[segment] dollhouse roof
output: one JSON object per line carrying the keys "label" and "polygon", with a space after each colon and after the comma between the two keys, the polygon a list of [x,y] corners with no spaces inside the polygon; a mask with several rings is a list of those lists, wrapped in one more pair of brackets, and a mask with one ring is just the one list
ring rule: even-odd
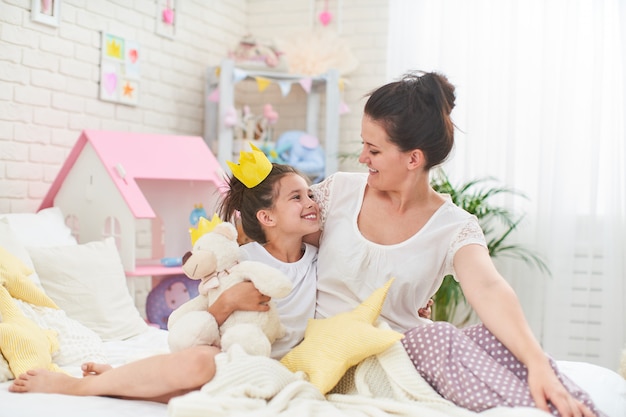
{"label": "dollhouse roof", "polygon": [[85,130],[81,134],[41,204],[39,210],[51,207],[60,188],[77,159],[87,144],[91,145],[131,211],[136,218],[154,218],[155,214],[135,179],[162,180],[180,180],[211,181],[219,187],[224,183],[221,169],[215,157],[201,137],[134,133],[124,132]]}

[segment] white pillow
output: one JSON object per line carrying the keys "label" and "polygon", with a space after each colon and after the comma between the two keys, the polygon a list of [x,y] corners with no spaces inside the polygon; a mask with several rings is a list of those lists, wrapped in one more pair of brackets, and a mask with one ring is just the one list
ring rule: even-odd
{"label": "white pillow", "polygon": [[18,213],[0,214],[0,219],[6,219],[23,246],[45,246],[74,245],[78,243],[72,234],[71,229],[65,224],[65,220],[62,211],[57,207],[52,207],[41,210],[36,213]]}
{"label": "white pillow", "polygon": [[120,257],[113,238],[109,237],[102,241],[95,241],[84,244],[52,247],[26,247],[37,271],[46,294],[70,317],[78,321],[98,334],[104,341],[113,340],[122,340],[139,334],[147,330],[147,325],[135,307],[126,283],[126,279]]}
{"label": "white pillow", "polygon": [[105,353],[104,346],[99,336],[94,332],[77,321],[69,318],[63,310],[46,307],[37,306],[15,299],[15,302],[25,316],[43,329],[51,329],[56,331],[59,344],[59,349],[53,353],[52,358],[54,363],[60,366],[78,366],[85,362],[91,361],[101,363],[107,363],[108,359]]}
{"label": "white pillow", "polygon": [[[53,354],[53,362],[60,366],[73,365],[79,365],[85,361],[107,362],[102,342],[98,335],[75,320],[69,318],[63,310],[34,306],[28,303],[15,299],[15,302],[25,316],[42,328],[55,330],[58,334],[59,350]],[[0,245],[34,271],[34,266],[28,252],[22,245],[4,215],[0,220]],[[0,354],[0,382],[14,378],[5,366],[6,361]],[[43,289],[37,273],[34,272],[28,277]]]}

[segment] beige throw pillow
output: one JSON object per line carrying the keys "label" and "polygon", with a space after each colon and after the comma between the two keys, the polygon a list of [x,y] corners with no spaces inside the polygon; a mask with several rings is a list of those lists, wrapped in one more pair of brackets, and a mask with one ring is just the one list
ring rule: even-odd
{"label": "beige throw pillow", "polygon": [[135,307],[126,283],[126,279],[120,257],[113,238],[108,238],[102,241],[96,241],[78,245],[47,247],[28,247],[27,249],[47,295],[51,298],[67,313],[68,317],[73,318],[95,332],[104,340],[123,340],[142,333],[147,329],[147,325]]}

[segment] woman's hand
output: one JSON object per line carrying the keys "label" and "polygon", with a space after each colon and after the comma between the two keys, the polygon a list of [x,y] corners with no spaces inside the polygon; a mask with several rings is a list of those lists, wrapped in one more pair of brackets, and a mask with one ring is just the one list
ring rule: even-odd
{"label": "woman's hand", "polygon": [[261,312],[268,311],[269,307],[268,303],[272,298],[259,292],[252,282],[246,281],[237,284],[223,292],[213,304],[208,308],[208,312],[212,314],[220,326],[234,311],[240,310],[245,311],[257,311]]}
{"label": "woman's hand", "polygon": [[425,318],[427,319],[431,319],[432,310],[431,308],[434,302],[434,300],[433,299],[429,299],[426,306],[419,309],[418,308],[418,313],[419,317]]}
{"label": "woman's hand", "polygon": [[525,318],[519,301],[512,288],[497,271],[486,248],[476,245],[468,245],[459,249],[454,259],[454,266],[460,283],[466,298],[484,324],[510,352],[528,368],[528,382],[530,393],[537,407],[548,412],[548,403],[552,403],[562,417],[590,417],[595,416],[585,405],[573,398],[558,379],[548,359],[533,334]]}
{"label": "woman's hand", "polygon": [[562,417],[596,417],[594,413],[584,404],[571,396],[556,376],[554,371],[546,360],[544,364],[528,367],[528,382],[531,395],[537,407],[549,413],[548,402],[552,403]]}

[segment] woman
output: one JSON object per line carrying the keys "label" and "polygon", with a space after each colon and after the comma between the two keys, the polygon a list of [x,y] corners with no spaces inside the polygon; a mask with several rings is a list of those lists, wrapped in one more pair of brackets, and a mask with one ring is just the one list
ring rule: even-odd
{"label": "woman", "polygon": [[[392,276],[396,278],[390,289],[381,316],[393,329],[406,333],[403,343],[418,370],[440,394],[459,405],[477,411],[501,405],[537,407],[559,413],[562,417],[594,415],[593,406],[587,395],[557,373],[531,332],[515,294],[495,268],[487,250],[484,236],[476,219],[430,187],[429,171],[447,158],[454,145],[454,126],[450,116],[455,101],[454,88],[444,76],[434,73],[411,73],[401,80],[384,85],[371,93],[365,106],[361,134],[364,145],[358,161],[368,167],[368,173],[337,173],[312,187],[321,210],[323,232],[319,241],[317,317],[324,318],[352,309]],[[435,292],[446,274],[452,274],[459,281],[465,296],[485,325],[462,332],[445,323],[429,323],[415,313]],[[472,393],[478,385],[478,394]]]}

